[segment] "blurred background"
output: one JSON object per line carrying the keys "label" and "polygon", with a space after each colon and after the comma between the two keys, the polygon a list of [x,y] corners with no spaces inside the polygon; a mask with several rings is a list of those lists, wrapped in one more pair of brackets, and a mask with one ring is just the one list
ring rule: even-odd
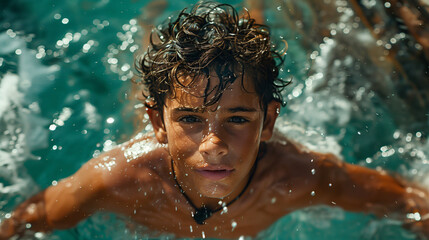
{"label": "blurred background", "polygon": [[[0,0],[0,218],[4,218],[18,204],[31,195],[73,173],[87,160],[125,141],[140,131],[151,131],[143,105],[135,99],[136,91],[130,80],[137,77],[134,67],[134,58],[145,51],[151,28],[197,1],[174,0],[86,0],[66,1],[44,0]],[[313,149],[337,154],[345,161],[374,168],[380,167],[429,187],[428,141],[429,113],[429,2],[425,0],[232,0],[224,1],[241,11],[245,7],[257,21],[271,26],[274,49],[284,51],[286,39],[288,48],[280,75],[294,82],[283,92],[288,105],[282,110],[277,126],[279,131]],[[324,207],[314,207],[294,212],[281,219],[257,238],[266,239],[417,239],[414,234],[401,228],[399,222],[386,219],[377,219],[370,215],[345,212],[340,209]],[[27,239],[150,239],[144,227],[134,225],[122,217],[108,213],[100,213],[79,224],[76,228],[47,234],[28,234]],[[160,235],[156,238],[173,239],[168,235]]]}

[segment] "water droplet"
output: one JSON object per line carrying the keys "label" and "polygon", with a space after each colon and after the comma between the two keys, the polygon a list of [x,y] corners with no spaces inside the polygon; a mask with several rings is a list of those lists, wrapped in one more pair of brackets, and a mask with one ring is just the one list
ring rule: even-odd
{"label": "water droplet", "polygon": [[312,191],[311,194],[311,196],[315,196],[315,191]]}
{"label": "water droplet", "polygon": [[311,169],[312,176],[313,175],[315,175],[316,171],[315,169]]}
{"label": "water droplet", "polygon": [[106,121],[109,125],[110,124],[114,123],[115,119],[112,117],[110,117],[106,119]]}
{"label": "water droplet", "polygon": [[231,223],[232,231],[234,231],[234,230],[237,226],[237,222],[234,221],[234,219]]}
{"label": "water droplet", "polygon": [[58,183],[58,182],[54,180],[53,182],[52,180],[52,186],[56,186]]}

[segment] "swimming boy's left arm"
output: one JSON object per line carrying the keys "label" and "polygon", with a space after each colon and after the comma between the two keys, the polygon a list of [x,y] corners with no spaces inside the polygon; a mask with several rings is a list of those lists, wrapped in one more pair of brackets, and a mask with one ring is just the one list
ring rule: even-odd
{"label": "swimming boy's left arm", "polygon": [[319,185],[319,193],[323,192],[324,194],[319,195],[321,201],[328,205],[339,206],[346,210],[372,213],[380,217],[387,217],[402,220],[405,226],[421,233],[429,238],[429,194],[427,190],[412,183],[398,177],[394,177],[381,170],[375,170],[356,165],[349,164],[339,161],[330,161],[336,157],[328,154],[318,163],[321,175]]}

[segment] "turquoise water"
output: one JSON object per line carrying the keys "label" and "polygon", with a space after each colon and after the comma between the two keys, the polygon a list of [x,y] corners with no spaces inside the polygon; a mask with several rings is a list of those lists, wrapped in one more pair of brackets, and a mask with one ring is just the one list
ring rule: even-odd
{"label": "turquoise water", "polygon": [[[3,0],[0,5],[0,130],[0,213],[2,217],[19,203],[38,191],[73,173],[86,161],[104,150],[124,141],[134,133],[133,110],[140,106],[131,100],[130,81],[133,75],[133,57],[142,51],[142,43],[146,30],[145,25],[158,23],[173,12],[183,8],[194,1],[117,1],[101,0],[57,1]],[[384,19],[386,32],[378,39],[363,25],[347,1],[268,1],[265,12],[268,23],[272,28],[276,44],[282,46],[281,38],[288,40],[289,47],[282,73],[282,77],[293,77],[293,84],[284,94],[288,104],[282,111],[278,124],[279,130],[316,150],[336,153],[346,161],[374,168],[382,167],[429,186],[428,147],[427,139],[428,122],[427,91],[425,65],[418,57],[419,47],[406,35],[401,35],[385,13],[379,1],[366,1],[368,13],[376,12]],[[398,222],[386,219],[380,220],[368,215],[345,212],[336,208],[316,207],[294,212],[280,220],[260,235],[259,239],[415,239],[415,235],[400,228]],[[28,239],[144,239],[150,237],[144,227],[126,228],[121,216],[103,213],[94,216],[70,230],[56,231],[49,235],[31,235]],[[393,48],[398,52],[395,59],[403,67],[408,79],[399,74],[385,52]],[[242,1],[228,1],[228,3],[241,7]]]}

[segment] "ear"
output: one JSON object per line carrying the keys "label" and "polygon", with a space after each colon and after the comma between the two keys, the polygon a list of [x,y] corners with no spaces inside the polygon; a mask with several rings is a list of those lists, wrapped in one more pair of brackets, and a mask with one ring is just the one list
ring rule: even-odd
{"label": "ear", "polygon": [[279,114],[281,106],[279,102],[275,101],[271,101],[267,106],[267,110],[263,125],[263,127],[261,135],[261,141],[269,141],[272,136],[275,122]]}
{"label": "ear", "polygon": [[156,138],[159,143],[164,144],[168,143],[167,136],[167,134],[162,115],[158,110],[147,108],[146,111],[149,116],[149,118],[153,127],[153,128],[155,135]]}

